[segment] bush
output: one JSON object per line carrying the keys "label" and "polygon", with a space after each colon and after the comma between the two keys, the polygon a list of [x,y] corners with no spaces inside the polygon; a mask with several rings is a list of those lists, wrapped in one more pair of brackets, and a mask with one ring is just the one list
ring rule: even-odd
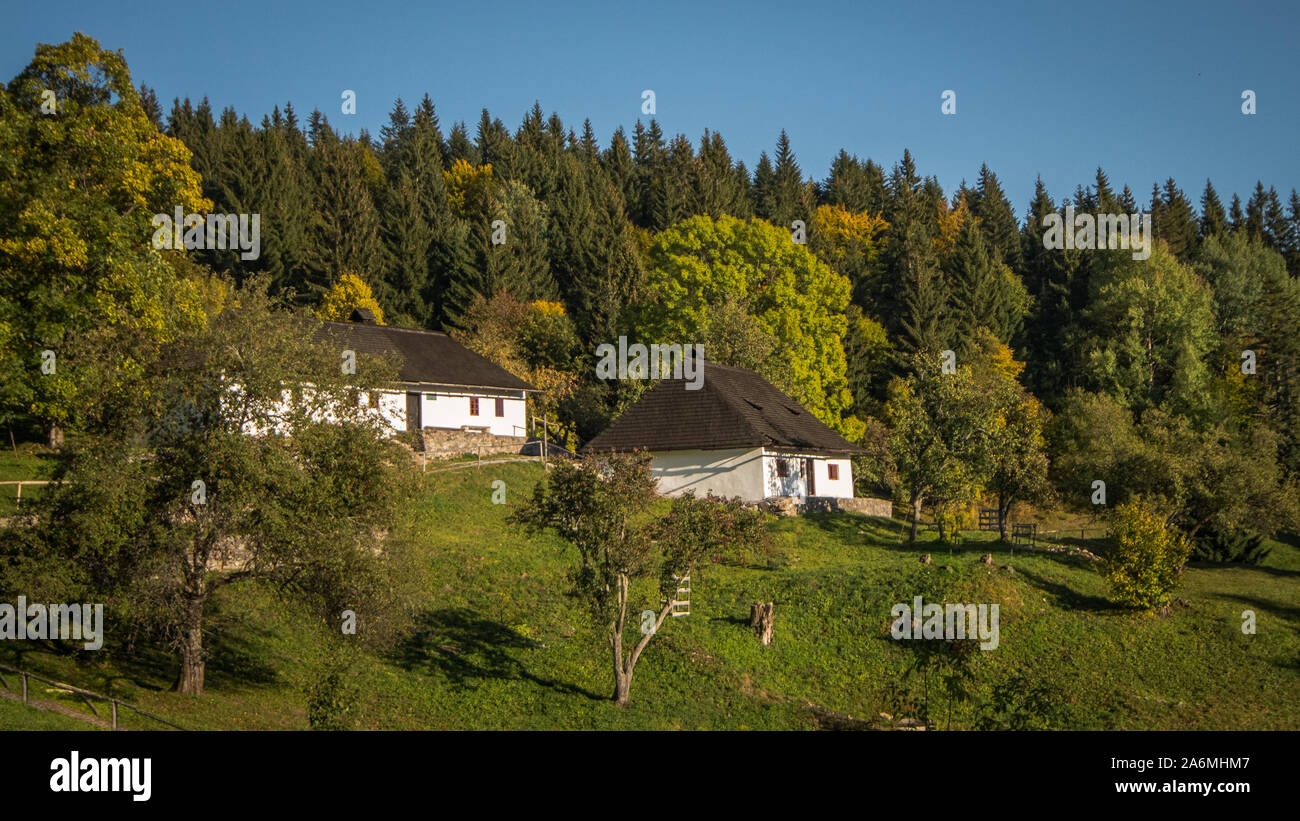
{"label": "bush", "polygon": [[1193,547],[1192,558],[1199,561],[1222,563],[1240,563],[1257,565],[1271,553],[1271,549],[1262,547],[1263,536],[1242,530],[1206,530],[1198,534]]}
{"label": "bush", "polygon": [[1116,603],[1150,610],[1167,605],[1178,582],[1179,574],[1190,553],[1190,543],[1183,535],[1167,528],[1162,517],[1140,503],[1131,503],[1118,506],[1112,516],[1108,536],[1112,543],[1112,550],[1105,564],[1104,575],[1112,588],[1112,598]]}
{"label": "bush", "polygon": [[307,688],[307,711],[310,727],[314,730],[336,731],[350,729],[350,721],[355,711],[360,695],[358,688],[348,684],[345,678],[347,666],[331,663],[324,673]]}

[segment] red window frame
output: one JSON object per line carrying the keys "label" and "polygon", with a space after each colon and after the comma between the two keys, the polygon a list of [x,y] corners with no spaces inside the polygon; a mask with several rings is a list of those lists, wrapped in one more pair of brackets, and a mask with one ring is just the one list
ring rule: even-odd
{"label": "red window frame", "polygon": [[831,463],[827,465],[828,471],[828,480],[839,480],[839,465]]}
{"label": "red window frame", "polygon": [[469,411],[471,416],[479,416],[479,401],[478,397],[470,397],[469,402]]}
{"label": "red window frame", "polygon": [[495,398],[495,417],[504,417],[504,398]]}
{"label": "red window frame", "polygon": [[778,458],[776,463],[777,475],[780,478],[787,478],[789,475],[789,465],[787,460],[782,458]]}

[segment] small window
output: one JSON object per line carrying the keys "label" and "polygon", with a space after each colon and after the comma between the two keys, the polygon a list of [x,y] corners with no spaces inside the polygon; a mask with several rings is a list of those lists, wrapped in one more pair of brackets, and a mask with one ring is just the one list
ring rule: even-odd
{"label": "small window", "polygon": [[470,397],[469,401],[470,403],[470,416],[479,416],[479,401],[478,397]]}
{"label": "small window", "polygon": [[831,480],[839,480],[839,465],[831,463],[833,464],[828,464],[828,478]]}
{"label": "small window", "polygon": [[504,398],[495,398],[495,417],[504,417],[505,413],[504,414],[505,407],[504,402]]}
{"label": "small window", "polygon": [[778,477],[785,478],[789,476],[789,465],[786,459],[778,459],[776,464]]}

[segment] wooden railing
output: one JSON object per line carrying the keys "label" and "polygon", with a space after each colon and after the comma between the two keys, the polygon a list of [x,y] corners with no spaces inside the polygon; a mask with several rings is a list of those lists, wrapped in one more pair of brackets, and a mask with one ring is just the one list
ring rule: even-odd
{"label": "wooden railing", "polygon": [[124,707],[146,718],[177,730],[186,729],[149,713],[134,705],[124,701],[46,678],[37,674],[0,664],[0,684],[9,690],[9,684],[3,674],[7,672],[21,679],[21,695],[23,703],[29,704],[29,679],[34,679],[50,685],[60,690],[70,692],[81,697],[94,715],[98,718],[99,712],[94,705],[94,701],[109,702],[111,717],[111,729],[118,730],[119,707]]}
{"label": "wooden railing", "polygon": [[21,506],[21,498],[22,488],[24,485],[45,486],[53,482],[46,480],[13,480],[9,481],[0,481],[0,485],[17,485],[17,492],[15,504],[17,507]]}

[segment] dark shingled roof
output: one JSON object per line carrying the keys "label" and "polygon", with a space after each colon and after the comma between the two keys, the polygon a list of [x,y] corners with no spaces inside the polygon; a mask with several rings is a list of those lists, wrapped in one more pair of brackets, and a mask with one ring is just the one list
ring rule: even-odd
{"label": "dark shingled roof", "polygon": [[483,357],[471,351],[444,333],[420,330],[404,329],[361,322],[345,322],[323,321],[323,333],[341,335],[345,344],[351,345],[357,353],[379,355],[395,352],[401,359],[398,377],[402,382],[422,385],[520,390],[537,392],[536,388]]}
{"label": "dark shingled roof", "polygon": [[687,379],[664,379],[583,448],[584,452],[632,451],[638,449],[653,451],[693,449],[708,450],[761,446],[819,454],[844,456],[865,452],[847,441],[794,401],[753,371],[705,362],[702,386],[696,390],[686,390]]}

